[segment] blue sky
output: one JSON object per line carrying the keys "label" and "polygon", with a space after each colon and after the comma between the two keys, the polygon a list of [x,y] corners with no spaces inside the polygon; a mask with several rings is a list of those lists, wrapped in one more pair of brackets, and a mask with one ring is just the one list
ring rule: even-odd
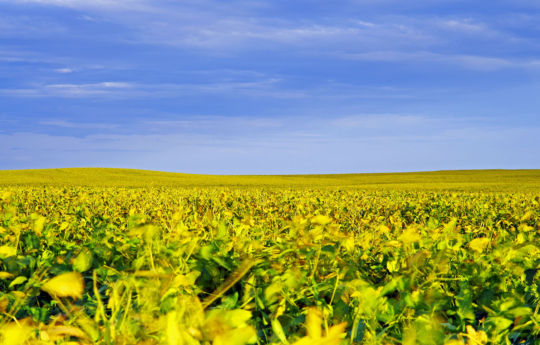
{"label": "blue sky", "polygon": [[442,0],[244,1],[190,0],[0,0],[0,169],[79,167],[116,167],[213,174],[337,173],[499,168],[540,168],[540,2],[521,0],[467,1]]}

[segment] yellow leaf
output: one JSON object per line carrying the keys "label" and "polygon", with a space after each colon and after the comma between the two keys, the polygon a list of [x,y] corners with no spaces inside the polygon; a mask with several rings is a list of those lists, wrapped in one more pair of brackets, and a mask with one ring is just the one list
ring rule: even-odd
{"label": "yellow leaf", "polygon": [[0,279],[8,279],[13,277],[14,275],[8,272],[3,271],[1,272],[0,273]]}
{"label": "yellow leaf", "polygon": [[[228,342],[228,337],[242,337],[238,339],[247,339],[251,340],[252,339],[245,334],[251,334],[250,329],[245,329],[243,328],[252,326],[247,326],[246,322],[251,318],[251,312],[246,310],[239,309],[231,310],[226,310],[212,309],[207,314],[203,329],[203,337],[207,340],[212,340],[214,345],[219,344],[244,344],[247,342]],[[244,329],[234,336],[230,335],[238,329]]]}
{"label": "yellow leaf", "polygon": [[314,307],[308,309],[305,325],[308,334],[294,343],[293,345],[340,345],[345,335],[345,331],[346,323],[341,323],[337,325],[330,327],[325,335],[323,337],[321,327],[322,319],[322,315],[321,311]]}
{"label": "yellow leaf", "polygon": [[389,233],[391,232],[390,228],[385,225],[381,225],[378,227],[378,231],[383,234]]}
{"label": "yellow leaf", "polygon": [[22,345],[32,336],[33,332],[33,327],[30,326],[28,321],[26,319],[16,322],[12,322],[4,325],[0,331],[0,345]]}
{"label": "yellow leaf", "polygon": [[490,241],[489,238],[485,237],[481,237],[483,238],[476,238],[469,242],[469,247],[473,250],[479,253],[482,253],[488,245]]}
{"label": "yellow leaf", "polygon": [[166,330],[167,338],[167,345],[183,345],[184,342],[182,337],[178,326],[177,313],[176,311],[172,311],[167,314],[167,326]]}
{"label": "yellow leaf", "polygon": [[17,249],[14,247],[6,245],[2,245],[4,246],[0,246],[0,258],[5,258],[9,257],[14,256],[17,254]]}
{"label": "yellow leaf", "polygon": [[9,300],[4,294],[4,296],[0,298],[0,313],[4,313],[8,307],[9,305]]}
{"label": "yellow leaf", "polygon": [[327,333],[325,337],[329,342],[329,344],[331,340],[335,340],[340,339],[340,340],[344,337],[345,333],[345,329],[348,323],[344,322],[333,326],[329,328]]}
{"label": "yellow leaf", "polygon": [[15,290],[16,291],[12,291],[11,293],[14,297],[18,299],[22,299],[26,298],[26,294],[24,292]]}
{"label": "yellow leaf", "polygon": [[257,338],[255,329],[250,326],[246,326],[234,329],[233,329],[226,332],[217,336],[213,340],[213,345],[240,345],[251,344],[257,342]]}
{"label": "yellow leaf", "polygon": [[469,326],[466,326],[468,340],[467,344],[470,345],[482,345],[487,343],[487,334],[483,331],[476,331],[472,326],[468,325]]}
{"label": "yellow leaf", "polygon": [[77,272],[68,272],[55,277],[46,282],[41,288],[42,290],[47,292],[53,297],[66,297],[81,298],[84,290],[84,282],[83,278],[81,274]]}
{"label": "yellow leaf", "polygon": [[389,240],[391,241],[388,241],[384,244],[390,247],[394,247],[397,248],[401,246],[401,243],[399,241],[393,240]]}
{"label": "yellow leaf", "polygon": [[418,242],[422,239],[420,235],[415,228],[411,227],[408,227],[403,233],[400,237],[400,240],[405,243],[411,243]]}
{"label": "yellow leaf", "polygon": [[194,285],[196,280],[200,275],[201,273],[198,271],[193,271],[188,274],[185,275],[181,274],[176,276],[173,281],[172,285],[174,288],[183,287],[189,287]]}
{"label": "yellow leaf", "polygon": [[465,343],[461,340],[453,339],[451,340],[450,340],[444,343],[444,345],[465,345]]}
{"label": "yellow leaf", "polygon": [[100,335],[100,332],[99,332],[95,321],[83,313],[79,313],[77,316],[76,324],[78,325],[81,330],[85,332],[85,334],[89,337],[91,341],[95,343],[99,339]]}
{"label": "yellow leaf", "polygon": [[241,309],[236,309],[234,310],[230,310],[225,314],[225,318],[224,318],[229,326],[235,328],[235,327],[239,327],[243,325],[250,319],[252,315],[250,311],[245,310]]}
{"label": "yellow leaf", "polygon": [[351,236],[342,241],[343,248],[344,247],[348,252],[352,252],[355,248],[355,240],[353,236]]}
{"label": "yellow leaf", "polygon": [[457,223],[457,218],[452,218],[451,221],[444,226],[444,232],[448,233],[452,232],[456,229]]}
{"label": "yellow leaf", "polygon": [[403,332],[402,345],[414,345],[416,344],[417,336],[416,330],[414,326],[415,325],[407,325],[403,330]]}
{"label": "yellow leaf", "polygon": [[37,236],[41,236],[44,226],[46,219],[42,216],[40,216],[35,220],[34,225],[34,232]]}
{"label": "yellow leaf", "polygon": [[308,336],[312,338],[320,338],[322,333],[321,330],[322,314],[318,309],[313,307],[314,308],[309,308],[307,313],[305,325]]}
{"label": "yellow leaf", "polygon": [[527,211],[521,218],[520,221],[525,221],[530,220],[533,216],[534,215],[532,211],[531,210]]}
{"label": "yellow leaf", "polygon": [[311,223],[314,224],[321,225],[325,225],[331,223],[331,218],[330,218],[327,216],[322,215],[318,215],[311,218]]}
{"label": "yellow leaf", "polygon": [[0,197],[1,200],[7,200],[11,197],[12,193],[13,192],[6,191],[2,193]]}
{"label": "yellow leaf", "polygon": [[56,340],[63,339],[68,336],[76,337],[82,339],[87,339],[87,335],[80,329],[72,326],[53,326],[46,329],[47,334],[50,340]]}

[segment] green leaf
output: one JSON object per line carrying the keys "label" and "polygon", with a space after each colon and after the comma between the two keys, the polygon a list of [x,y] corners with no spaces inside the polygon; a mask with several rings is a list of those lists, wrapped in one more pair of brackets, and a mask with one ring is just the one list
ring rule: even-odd
{"label": "green leaf", "polygon": [[27,278],[23,276],[18,276],[9,284],[9,288],[11,288],[18,285],[22,284],[27,281]]}
{"label": "green leaf", "polygon": [[93,259],[93,256],[91,252],[87,249],[83,249],[75,259],[73,262],[73,269],[76,271],[80,272],[84,272],[91,268]]}
{"label": "green leaf", "polygon": [[513,321],[505,318],[497,316],[498,317],[488,317],[486,320],[486,324],[492,325],[492,329],[494,333],[499,333],[507,329],[513,324]]}
{"label": "green leaf", "polygon": [[285,333],[278,319],[276,318],[277,319],[272,319],[271,322],[272,329],[274,333],[282,343],[288,344]]}
{"label": "green leaf", "polygon": [[530,315],[532,312],[531,308],[527,307],[517,307],[508,311],[506,314],[514,318],[516,318],[522,316]]}

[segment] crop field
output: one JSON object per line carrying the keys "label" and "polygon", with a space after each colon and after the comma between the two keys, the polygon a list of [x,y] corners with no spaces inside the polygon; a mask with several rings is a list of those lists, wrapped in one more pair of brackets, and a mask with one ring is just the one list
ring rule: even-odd
{"label": "crop field", "polygon": [[211,345],[276,344],[305,345],[373,344],[477,345],[482,344],[540,344],[540,170],[453,171],[422,173],[284,176],[209,176],[112,169],[57,169],[53,170],[0,171],[0,344],[122,344]]}

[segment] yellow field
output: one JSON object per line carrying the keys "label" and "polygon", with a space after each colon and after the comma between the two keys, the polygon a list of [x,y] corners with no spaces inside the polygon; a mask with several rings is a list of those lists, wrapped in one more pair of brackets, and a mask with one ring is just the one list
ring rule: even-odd
{"label": "yellow field", "polygon": [[0,171],[0,345],[69,343],[199,345],[288,344],[301,345],[376,344],[537,344],[540,337],[540,170],[447,171],[420,173],[286,176],[206,176],[117,169],[56,169],[52,170]]}
{"label": "yellow field", "polygon": [[334,187],[351,187],[361,189],[408,189],[431,190],[453,190],[536,191],[540,190],[540,170],[467,170],[401,173],[359,174],[311,175],[273,175],[269,176],[241,175],[226,176],[171,173],[144,170],[93,168],[72,168],[68,169],[56,169],[0,171],[0,186],[18,185],[23,186],[36,186],[47,185],[54,186],[134,187],[201,187],[205,186],[216,187],[245,187],[249,186],[260,187],[304,187],[311,188]]}

